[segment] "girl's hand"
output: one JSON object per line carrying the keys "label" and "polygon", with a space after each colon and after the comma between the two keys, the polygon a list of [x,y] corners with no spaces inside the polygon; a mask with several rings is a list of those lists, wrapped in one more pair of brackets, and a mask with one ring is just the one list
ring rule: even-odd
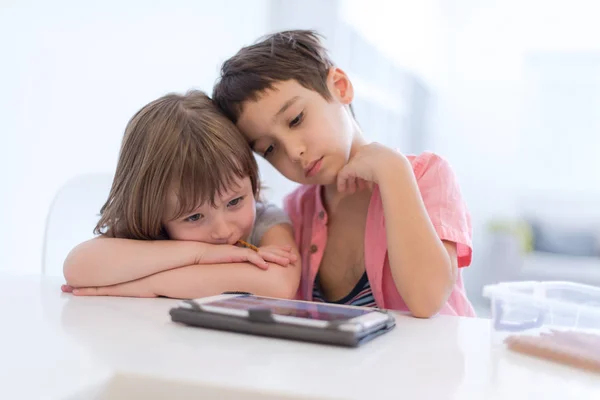
{"label": "girl's hand", "polygon": [[201,243],[200,253],[197,257],[195,264],[215,264],[228,263],[247,262],[253,264],[262,269],[268,269],[269,263],[274,263],[282,266],[286,266],[297,261],[297,256],[291,250],[291,246],[266,246],[262,247],[257,251],[247,248],[230,245],[217,245]]}
{"label": "girl's hand", "polygon": [[265,260],[277,264],[284,267],[297,261],[298,257],[292,250],[291,246],[282,246],[271,245],[267,246],[259,247],[258,254]]}
{"label": "girl's hand", "polygon": [[251,249],[230,245],[218,245],[203,243],[199,243],[200,249],[195,261],[195,264],[215,264],[230,263],[247,262],[253,264],[262,269],[268,269],[268,265],[267,261],[274,261],[268,258],[263,258],[261,254]]}
{"label": "girl's hand", "polygon": [[372,187],[372,183],[378,184],[382,179],[384,175],[391,175],[399,173],[399,170],[408,167],[410,169],[410,164],[406,158],[400,153],[378,143],[371,143],[360,148],[358,151],[340,171],[337,177],[337,187],[339,192],[346,192],[353,193],[358,190]]}
{"label": "girl's hand", "polygon": [[66,293],[71,293],[76,296],[108,296],[127,297],[150,298],[158,297],[155,293],[151,291],[149,287],[143,279],[139,280],[108,286],[74,288],[68,285],[62,285],[61,290]]}

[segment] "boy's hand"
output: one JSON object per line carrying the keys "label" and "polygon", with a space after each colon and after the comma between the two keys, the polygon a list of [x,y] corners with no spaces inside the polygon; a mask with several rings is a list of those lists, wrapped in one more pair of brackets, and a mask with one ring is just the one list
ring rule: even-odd
{"label": "boy's hand", "polygon": [[402,169],[408,167],[410,170],[410,164],[406,158],[400,153],[378,143],[371,143],[360,148],[358,151],[340,171],[337,176],[337,187],[339,192],[346,192],[353,193],[357,190],[361,190],[367,188],[371,188],[372,183],[379,184],[385,175],[391,175],[399,173]]}

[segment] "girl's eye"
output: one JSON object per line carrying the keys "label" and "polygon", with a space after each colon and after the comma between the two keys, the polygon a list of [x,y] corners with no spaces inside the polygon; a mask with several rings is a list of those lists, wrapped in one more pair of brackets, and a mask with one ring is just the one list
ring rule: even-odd
{"label": "girl's eye", "polygon": [[185,221],[191,222],[195,222],[201,220],[203,217],[203,215],[198,213],[193,215],[192,215],[186,218]]}
{"label": "girl's eye", "polygon": [[265,159],[268,155],[274,151],[274,145],[270,145],[263,153],[263,157],[265,157]]}
{"label": "girl's eye", "polygon": [[291,122],[290,120],[289,127],[292,128],[298,126],[302,121],[304,114],[302,111],[298,116],[296,116]]}
{"label": "girl's eye", "polygon": [[240,204],[242,201],[244,197],[242,196],[232,200],[228,203],[228,207],[234,207]]}

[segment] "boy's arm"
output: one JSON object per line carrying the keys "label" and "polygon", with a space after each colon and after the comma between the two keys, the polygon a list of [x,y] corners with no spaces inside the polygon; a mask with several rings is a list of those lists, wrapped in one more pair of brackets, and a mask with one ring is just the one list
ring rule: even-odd
{"label": "boy's arm", "polygon": [[[384,212],[390,267],[397,288],[413,316],[425,318],[435,315],[444,305],[452,291],[458,272],[457,244],[450,240],[442,240],[432,221],[423,198],[411,164],[406,158],[402,157],[379,175],[378,181]],[[451,213],[455,211],[441,208],[434,211],[438,213]],[[433,196],[441,197],[451,194],[440,192]],[[440,167],[449,169],[446,164]],[[440,171],[430,171],[435,174]],[[439,164],[433,168],[440,168]],[[432,187],[428,189],[437,190]]]}
{"label": "boy's arm", "polygon": [[63,266],[63,271],[67,284],[74,287],[106,286],[130,281],[175,268],[197,264],[215,264],[225,262],[249,262],[266,269],[265,261],[256,253],[251,250],[228,245],[212,245],[200,242],[164,240],[150,241],[99,237],[77,245],[68,255]]}
{"label": "boy's arm", "polygon": [[297,255],[296,260],[287,267],[273,266],[267,270],[262,270],[249,263],[243,263],[192,265],[157,273],[147,277],[130,282],[110,286],[74,289],[73,294],[80,295],[128,296],[133,297],[151,297],[162,296],[174,298],[196,298],[219,294],[225,291],[243,291],[264,296],[284,298],[293,298],[296,293],[300,278],[300,261],[293,239],[291,226],[287,224],[272,226],[264,235],[261,241],[261,247],[274,245],[283,247],[292,246],[292,254]]}
{"label": "boy's arm", "polygon": [[453,173],[447,162],[434,154],[426,153],[419,157],[414,170],[410,161],[400,153],[379,144],[373,143],[362,147],[338,174],[338,190],[342,192],[353,192],[369,181],[378,184],[382,200],[386,231],[388,256],[392,275],[397,289],[413,315],[419,317],[430,317],[441,309],[452,291],[458,274],[458,267],[468,265],[471,256],[470,243],[470,221]]}

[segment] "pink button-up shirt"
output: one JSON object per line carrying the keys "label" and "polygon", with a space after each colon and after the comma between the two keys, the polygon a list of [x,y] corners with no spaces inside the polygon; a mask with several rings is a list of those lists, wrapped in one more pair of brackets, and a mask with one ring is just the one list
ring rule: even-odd
{"label": "pink button-up shirt", "polygon": [[[466,316],[475,316],[475,312],[466,295],[460,268],[470,265],[472,254],[471,242],[472,230],[470,216],[461,195],[458,183],[448,162],[439,156],[432,153],[424,153],[418,156],[407,156],[411,163],[425,207],[440,239],[456,243],[459,272],[452,292],[439,314]],[[302,277],[297,297],[306,300],[312,300],[313,284],[327,244],[327,214],[322,202],[319,185],[303,185],[287,196],[284,201],[284,206],[294,225],[295,240],[298,245],[302,259]],[[403,311],[409,311],[394,282],[387,253],[387,244],[382,201],[378,188],[374,187],[367,214],[364,248],[366,272],[378,307]]]}

